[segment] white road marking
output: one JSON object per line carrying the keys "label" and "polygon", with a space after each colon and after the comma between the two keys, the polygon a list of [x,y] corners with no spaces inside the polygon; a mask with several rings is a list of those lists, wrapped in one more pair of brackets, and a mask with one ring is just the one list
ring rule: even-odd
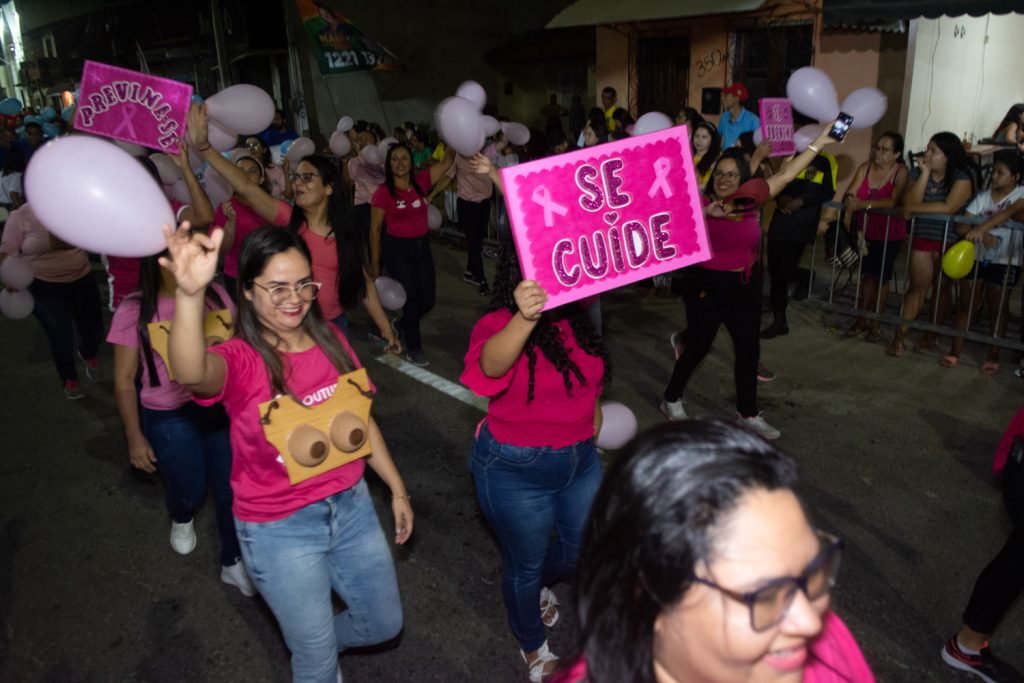
{"label": "white road marking", "polygon": [[463,386],[452,382],[421,367],[415,365],[393,354],[386,354],[376,357],[377,361],[409,376],[418,381],[479,410],[486,413],[488,405],[488,399],[476,395]]}

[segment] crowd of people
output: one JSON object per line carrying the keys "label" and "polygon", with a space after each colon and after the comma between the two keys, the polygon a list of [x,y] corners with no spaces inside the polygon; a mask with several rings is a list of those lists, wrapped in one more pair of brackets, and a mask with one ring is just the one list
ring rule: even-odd
{"label": "crowd of people", "polygon": [[[0,260],[16,254],[33,262],[35,307],[67,398],[81,398],[77,362],[93,377],[103,337],[114,347],[114,391],[132,467],[162,476],[174,552],[187,555],[197,546],[193,518],[208,489],[215,503],[223,582],[265,599],[282,629],[296,681],[341,681],[338,652],[390,640],[403,628],[401,603],[392,557],[363,476],[367,464],[389,489],[397,545],[413,534],[412,499],[378,425],[340,404],[342,393],[368,405],[378,392],[349,343],[349,312],[362,303],[383,349],[421,367],[429,363],[422,325],[437,299],[428,212],[438,196],[451,193],[468,252],[464,280],[491,302],[470,333],[461,381],[490,404],[476,431],[470,462],[478,503],[501,543],[503,602],[530,680],[591,681],[873,681],[872,674],[848,629],[829,608],[829,593],[839,569],[842,541],[811,526],[796,495],[795,463],[766,441],[782,436],[758,409],[757,384],[775,377],[760,361],[760,342],[788,335],[787,305],[808,284],[802,256],[830,222],[822,206],[837,193],[837,165],[827,130],[791,158],[772,161],[770,144],[752,142],[758,119],[746,106],[747,89],[739,82],[723,90],[723,113],[717,125],[687,106],[674,119],[687,126],[713,257],[678,273],[671,286],[684,302],[686,327],[671,336],[675,357],[659,406],[669,422],[637,438],[605,473],[594,441],[601,428],[600,396],[614,375],[597,297],[544,311],[547,292],[522,274],[502,210],[500,166],[623,138],[635,123],[610,87],[601,90],[601,107],[546,105],[544,130],[529,147],[515,147],[499,132],[473,157],[462,156],[410,121],[393,133],[361,120],[347,133],[353,150],[343,159],[316,154],[275,165],[269,148],[292,135],[280,110],[266,133],[238,140],[243,153],[226,156],[210,146],[206,107],[193,105],[176,160],[191,200],[171,202],[180,228],[165,228],[166,251],[147,259],[106,258],[113,320],[105,334],[99,292],[87,253],[47,233],[17,181],[26,153],[6,147],[0,191],[10,212],[0,243]],[[880,313],[911,219],[910,288],[904,293],[902,318],[913,322],[932,287],[936,321],[951,313],[956,282],[936,279],[943,251],[961,235],[988,250],[959,288],[954,325],[965,331],[979,306],[986,302],[998,334],[1003,334],[1024,247],[1007,220],[1024,218],[1021,156],[1024,105],[995,134],[1009,142],[995,157],[986,189],[957,136],[937,132],[912,169],[903,165],[903,137],[891,130],[880,135],[843,195],[844,217],[865,243],[860,309]],[[682,398],[723,324],[733,341],[737,420],[690,420]],[[962,631],[942,651],[947,663],[975,673],[1002,665],[975,635],[987,636],[1024,585],[973,599]],[[570,656],[560,659],[548,646],[547,630],[559,622],[557,582],[578,573],[578,640]],[[191,171],[190,147],[233,188],[230,200],[214,207]],[[401,315],[389,320],[374,283],[385,272],[403,285],[407,296]],[[492,214],[498,219],[499,255],[489,284],[482,256]],[[1021,572],[1018,531],[988,572]],[[861,317],[845,333],[881,341],[879,321]],[[282,448],[273,440],[274,420],[297,419]],[[917,214],[965,214],[986,222],[962,225]],[[897,327],[888,353],[903,355],[908,326]],[[761,326],[765,261],[772,322]],[[964,339],[955,337],[945,366],[958,364]],[[378,162],[364,152],[392,136]],[[983,370],[998,370],[998,347],[991,348]],[[309,409],[305,419],[284,416],[292,403]],[[321,467],[316,476],[296,479],[294,467]],[[331,591],[341,595],[346,609],[333,613]],[[369,444],[369,457],[343,458]]]}

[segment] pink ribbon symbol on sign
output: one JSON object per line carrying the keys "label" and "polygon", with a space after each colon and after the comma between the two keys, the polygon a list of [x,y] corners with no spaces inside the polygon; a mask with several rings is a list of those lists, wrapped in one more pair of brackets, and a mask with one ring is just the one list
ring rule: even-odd
{"label": "pink ribbon symbol on sign", "polygon": [[[111,135],[126,137],[132,140],[139,139],[134,129],[133,123],[131,118],[135,107],[131,104],[127,103],[118,108],[122,116],[122,120],[116,129],[112,130]],[[126,128],[128,133],[122,133]]]}
{"label": "pink ribbon symbol on sign", "polygon": [[671,160],[665,157],[659,157],[653,164],[653,168],[655,175],[654,181],[648,191],[648,196],[652,198],[660,191],[666,199],[670,198],[674,195],[674,191],[668,181],[668,173],[672,167]]}
{"label": "pink ribbon symbol on sign", "polygon": [[532,201],[543,208],[543,218],[545,227],[552,227],[554,224],[554,215],[562,216],[566,216],[568,212],[568,208],[559,204],[552,199],[549,191],[546,186],[540,186],[535,188],[531,196]]}

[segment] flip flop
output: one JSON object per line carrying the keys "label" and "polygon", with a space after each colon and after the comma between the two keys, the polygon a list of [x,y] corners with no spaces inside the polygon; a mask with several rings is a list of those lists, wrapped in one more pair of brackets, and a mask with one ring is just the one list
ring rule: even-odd
{"label": "flip flop", "polygon": [[996,374],[999,370],[1000,366],[999,362],[995,361],[986,360],[981,366],[980,370],[983,374],[991,376]]}
{"label": "flip flop", "polygon": [[872,343],[876,343],[882,340],[883,336],[881,330],[878,328],[869,328],[866,337],[866,341]]}
{"label": "flip flop", "polygon": [[886,349],[886,354],[892,357],[897,358],[901,358],[905,355],[906,351],[905,345],[902,342],[897,344],[895,343]]}
{"label": "flip flop", "polygon": [[952,355],[951,354],[943,357],[938,361],[941,366],[948,368],[955,368],[959,364],[960,360],[958,356]]}

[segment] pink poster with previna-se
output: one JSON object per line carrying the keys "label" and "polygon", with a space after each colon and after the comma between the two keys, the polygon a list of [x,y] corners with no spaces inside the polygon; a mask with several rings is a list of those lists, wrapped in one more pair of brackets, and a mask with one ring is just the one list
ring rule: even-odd
{"label": "pink poster with previna-se", "polygon": [[191,86],[183,83],[97,62],[85,61],[75,119],[76,130],[130,142],[161,151],[177,153],[178,147],[175,138],[184,135],[186,118],[193,91]]}
{"label": "pink poster with previna-se", "polygon": [[501,169],[509,218],[524,278],[536,280],[549,296],[547,309],[705,260],[711,257],[686,126],[678,127]]}
{"label": "pink poster with previna-se", "polygon": [[770,141],[772,145],[771,157],[786,156],[796,153],[794,138],[794,126],[791,102],[785,98],[761,98],[759,102],[759,113],[761,132],[764,140]]}

